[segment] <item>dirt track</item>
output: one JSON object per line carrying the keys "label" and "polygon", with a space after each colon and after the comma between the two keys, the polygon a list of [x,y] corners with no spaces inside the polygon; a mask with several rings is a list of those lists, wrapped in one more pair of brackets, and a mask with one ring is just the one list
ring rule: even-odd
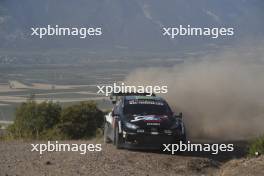
{"label": "dirt track", "polygon": [[[36,152],[31,152],[31,147],[30,142],[0,142],[0,175],[23,175],[35,176],[38,175],[97,175],[138,175],[142,176],[177,175],[229,175],[251,175],[255,174],[264,175],[264,157],[260,157],[255,159],[243,159],[226,162],[227,157],[221,157],[210,159],[210,156],[202,155],[198,156],[194,156],[191,154],[172,155],[156,152],[117,150],[110,144],[102,146],[102,152],[89,152],[85,155],[81,155],[77,152],[55,152],[45,153],[41,156]],[[95,143],[95,141],[67,141],[67,143]],[[235,157],[235,153],[230,156],[231,157]],[[242,170],[245,172],[240,172]]]}

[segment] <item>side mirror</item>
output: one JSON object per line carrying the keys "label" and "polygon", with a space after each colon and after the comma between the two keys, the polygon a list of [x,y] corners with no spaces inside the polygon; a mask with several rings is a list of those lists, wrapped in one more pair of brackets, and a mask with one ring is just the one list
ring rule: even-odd
{"label": "side mirror", "polygon": [[173,113],[173,117],[182,119],[183,115],[181,111],[179,114]]}
{"label": "side mirror", "polygon": [[112,102],[112,104],[116,104],[117,100],[116,102],[116,97],[115,97],[112,95],[110,95],[110,99]]}
{"label": "side mirror", "polygon": [[111,114],[112,117],[116,116],[120,116],[119,115],[114,113],[114,111],[112,111]]}

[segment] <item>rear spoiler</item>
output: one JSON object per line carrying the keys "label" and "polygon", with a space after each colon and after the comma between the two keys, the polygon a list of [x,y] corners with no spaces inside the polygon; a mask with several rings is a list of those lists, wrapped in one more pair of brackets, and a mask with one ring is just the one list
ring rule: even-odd
{"label": "rear spoiler", "polygon": [[116,105],[117,100],[121,98],[119,97],[128,96],[152,96],[154,97],[157,96],[153,93],[148,93],[144,92],[144,93],[133,92],[127,93],[129,92],[122,93],[124,92],[120,92],[118,93],[113,93],[110,95],[110,99],[114,105],[115,103]]}

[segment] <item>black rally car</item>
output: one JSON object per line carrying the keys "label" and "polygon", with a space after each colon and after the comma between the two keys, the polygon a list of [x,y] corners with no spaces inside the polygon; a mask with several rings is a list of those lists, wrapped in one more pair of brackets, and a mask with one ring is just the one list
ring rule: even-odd
{"label": "black rally car", "polygon": [[134,94],[132,93],[128,94],[124,94],[121,93],[117,94],[113,94],[114,100],[112,99],[114,106],[113,110],[105,116],[104,141],[107,143],[113,142],[117,148],[151,148],[155,149],[159,148],[164,144],[168,144],[175,143],[181,141],[186,142],[186,137],[184,125],[182,118],[182,113],[179,113],[179,116],[174,114],[165,100],[159,97],[154,96],[156,95],[147,96],[147,94]]}

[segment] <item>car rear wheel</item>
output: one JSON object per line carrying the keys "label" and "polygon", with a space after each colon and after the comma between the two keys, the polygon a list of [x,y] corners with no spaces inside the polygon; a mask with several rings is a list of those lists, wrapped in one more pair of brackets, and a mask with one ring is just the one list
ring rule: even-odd
{"label": "car rear wheel", "polygon": [[107,122],[105,122],[104,131],[104,143],[111,143],[111,139],[108,137],[108,133],[109,129],[108,131],[109,126]]}

